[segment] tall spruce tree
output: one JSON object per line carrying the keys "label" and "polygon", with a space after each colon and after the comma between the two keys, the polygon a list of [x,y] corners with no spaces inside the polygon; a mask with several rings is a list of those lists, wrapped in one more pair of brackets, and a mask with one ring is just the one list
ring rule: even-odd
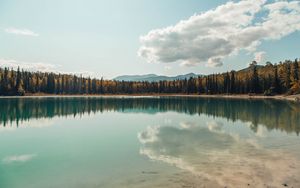
{"label": "tall spruce tree", "polygon": [[299,80],[299,66],[298,61],[296,58],[293,64],[293,78],[296,82],[297,81]]}
{"label": "tall spruce tree", "polygon": [[257,71],[257,66],[256,64],[251,66],[254,68],[252,68],[251,83],[251,91],[249,92],[254,93],[259,93],[260,91],[259,77]]}

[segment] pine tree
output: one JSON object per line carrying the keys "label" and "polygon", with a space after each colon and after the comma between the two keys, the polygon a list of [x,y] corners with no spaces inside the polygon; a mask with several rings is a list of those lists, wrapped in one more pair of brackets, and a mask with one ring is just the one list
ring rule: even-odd
{"label": "pine tree", "polygon": [[274,80],[272,86],[273,84],[274,91],[275,93],[280,94],[281,92],[280,79],[279,81],[278,70],[277,65],[275,65],[274,68]]}
{"label": "pine tree", "polygon": [[230,86],[230,92],[231,94],[235,93],[236,86],[235,83],[235,72],[233,71],[231,71]]}
{"label": "pine tree", "polygon": [[296,82],[297,81],[299,80],[299,69],[298,60],[296,59],[293,64],[294,71],[293,72],[293,78]]}
{"label": "pine tree", "polygon": [[22,81],[20,69],[18,66],[16,80],[15,90],[15,94],[18,95],[22,96],[26,93],[25,92],[22,85]]}
{"label": "pine tree", "polygon": [[284,79],[286,91],[288,91],[290,89],[291,85],[291,80],[290,75],[291,77],[290,65],[288,62],[285,67],[285,78]]}
{"label": "pine tree", "polygon": [[223,80],[224,78],[223,86],[224,84],[223,91],[224,93],[229,94],[230,90],[230,76],[228,72],[222,77],[224,77]]}
{"label": "pine tree", "polygon": [[259,93],[260,89],[259,81],[259,77],[257,71],[257,66],[255,65],[253,65],[252,73],[251,78],[251,87],[250,85],[251,89],[250,92],[253,93]]}
{"label": "pine tree", "polygon": [[10,90],[9,77],[9,70],[10,69],[6,68],[4,70],[3,80],[2,85],[3,83],[3,90],[2,90],[4,94],[5,95],[9,95]]}

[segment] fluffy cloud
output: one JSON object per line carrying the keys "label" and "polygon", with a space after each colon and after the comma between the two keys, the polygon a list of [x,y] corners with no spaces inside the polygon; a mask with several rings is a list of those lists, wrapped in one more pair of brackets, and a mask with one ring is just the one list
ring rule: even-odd
{"label": "fluffy cloud", "polygon": [[254,55],[254,60],[257,62],[263,62],[265,58],[266,54],[266,52],[262,51],[258,52],[255,52]]}
{"label": "fluffy cloud", "polygon": [[80,71],[68,72],[60,70],[61,66],[62,65],[58,65],[40,62],[27,62],[19,61],[12,59],[0,59],[0,67],[6,67],[11,68],[15,70],[19,67],[22,69],[29,71],[34,71],[49,72],[67,74],[81,75],[85,77],[91,76],[92,77],[96,76],[95,75],[94,72],[88,71]]}
{"label": "fluffy cloud", "polygon": [[5,32],[12,34],[19,35],[27,36],[31,36],[35,37],[39,36],[39,34],[32,31],[28,29],[22,29],[12,28],[9,28],[5,29]]}
{"label": "fluffy cloud", "polygon": [[50,64],[39,62],[31,63],[33,62],[23,62],[12,59],[0,59],[0,67],[7,67],[12,68],[16,70],[19,66],[22,69],[30,71],[35,71],[50,72],[57,69],[59,67],[58,65]]}
{"label": "fluffy cloud", "polygon": [[294,1],[289,2],[285,1],[277,1],[269,4],[266,0],[244,0],[237,2],[229,2],[214,9],[201,14],[195,15],[186,20],[181,21],[175,25],[160,29],[153,30],[144,36],[140,37],[141,46],[138,52],[139,56],[144,58],[149,62],[158,62],[165,63],[178,62],[183,65],[190,66],[197,65],[205,62],[207,66],[215,67],[222,65],[222,60],[226,57],[236,54],[241,50],[246,50],[253,53],[263,40],[274,40],[279,39],[300,29],[300,1]]}

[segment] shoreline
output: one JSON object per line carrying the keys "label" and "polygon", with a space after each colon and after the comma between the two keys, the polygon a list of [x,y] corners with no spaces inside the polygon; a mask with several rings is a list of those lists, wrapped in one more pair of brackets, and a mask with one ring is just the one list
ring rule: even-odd
{"label": "shoreline", "polygon": [[63,95],[51,94],[44,94],[38,93],[40,94],[28,94],[24,96],[0,96],[0,98],[41,98],[46,97],[44,98],[51,97],[191,97],[212,98],[218,98],[239,99],[268,99],[285,100],[289,101],[300,102],[300,94],[294,95],[275,95],[273,96],[255,95],[242,94],[230,95],[219,94],[215,95],[208,95],[204,94],[200,95],[194,94],[126,94],[111,94],[97,95],[99,94],[92,95],[94,94],[86,95],[69,95],[61,94]]}

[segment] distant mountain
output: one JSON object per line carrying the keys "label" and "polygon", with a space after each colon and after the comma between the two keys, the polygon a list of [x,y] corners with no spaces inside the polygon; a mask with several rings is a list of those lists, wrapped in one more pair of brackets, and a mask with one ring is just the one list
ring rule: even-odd
{"label": "distant mountain", "polygon": [[125,75],[119,76],[113,79],[119,81],[125,80],[123,81],[145,81],[154,82],[164,80],[168,81],[177,80],[181,80],[186,78],[187,79],[191,77],[196,77],[201,76],[193,73],[189,73],[189,74],[174,76],[165,76],[153,74],[139,75]]}

